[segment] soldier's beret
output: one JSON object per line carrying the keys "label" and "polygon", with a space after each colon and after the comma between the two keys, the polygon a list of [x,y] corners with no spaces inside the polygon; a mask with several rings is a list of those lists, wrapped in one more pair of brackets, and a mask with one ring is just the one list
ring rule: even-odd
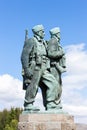
{"label": "soldier's beret", "polygon": [[44,29],[43,25],[37,25],[33,27],[32,30],[33,32],[37,32],[43,30],[44,30]]}
{"label": "soldier's beret", "polygon": [[54,27],[56,28],[53,28],[49,31],[51,35],[54,34],[58,34],[56,33],[60,32],[60,28],[58,27]]}

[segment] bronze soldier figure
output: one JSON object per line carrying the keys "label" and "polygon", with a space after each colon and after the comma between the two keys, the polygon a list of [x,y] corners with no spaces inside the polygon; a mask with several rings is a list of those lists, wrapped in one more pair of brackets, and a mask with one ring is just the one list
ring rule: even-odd
{"label": "bronze soldier figure", "polygon": [[46,110],[48,110],[53,109],[55,105],[55,101],[58,96],[58,93],[55,92],[58,90],[58,82],[57,82],[55,77],[49,72],[50,65],[49,58],[47,56],[47,47],[46,43],[43,39],[45,34],[43,25],[35,25],[32,30],[34,34],[33,38],[30,38],[26,40],[24,45],[21,57],[21,60],[24,73],[23,72],[24,82],[24,89],[26,90],[24,104],[24,112],[32,112],[41,110],[39,108],[34,106],[34,103],[35,99],[38,89],[39,85],[40,86],[42,90],[43,100],[44,105]]}
{"label": "bronze soldier figure", "polygon": [[66,72],[66,60],[64,51],[61,45],[60,44],[60,28],[58,27],[56,27],[50,30],[51,38],[48,42],[48,56],[50,59],[50,64],[51,68],[50,66],[51,75],[52,73],[57,80],[58,82],[58,89],[56,93],[58,93],[58,96],[56,100],[56,107],[54,108],[58,109],[62,109],[61,100],[62,89],[62,85],[61,74],[64,72]]}

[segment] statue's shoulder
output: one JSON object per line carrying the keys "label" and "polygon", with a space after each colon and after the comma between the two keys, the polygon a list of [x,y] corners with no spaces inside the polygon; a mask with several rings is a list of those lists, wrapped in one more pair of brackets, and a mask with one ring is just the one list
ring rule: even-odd
{"label": "statue's shoulder", "polygon": [[55,45],[53,44],[57,43],[57,39],[53,37],[53,38],[50,39],[48,43],[49,44]]}
{"label": "statue's shoulder", "polygon": [[34,37],[30,38],[28,40],[29,43],[32,43],[36,41]]}
{"label": "statue's shoulder", "polygon": [[31,38],[27,39],[24,43],[24,48],[29,48],[33,47],[34,43],[35,42],[33,38]]}
{"label": "statue's shoulder", "polygon": [[53,48],[57,46],[57,39],[53,37],[54,38],[51,38],[48,42],[48,48],[51,48],[49,47]]}

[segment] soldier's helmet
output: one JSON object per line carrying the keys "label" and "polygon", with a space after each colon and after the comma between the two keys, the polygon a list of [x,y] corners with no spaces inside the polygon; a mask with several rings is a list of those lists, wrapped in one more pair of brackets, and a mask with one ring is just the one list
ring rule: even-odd
{"label": "soldier's helmet", "polygon": [[43,32],[44,28],[42,24],[41,25],[37,25],[32,28],[33,33],[34,33],[38,32],[42,30]]}
{"label": "soldier's helmet", "polygon": [[54,27],[56,28],[53,28],[49,31],[51,35],[54,35],[60,32],[60,28],[58,27]]}

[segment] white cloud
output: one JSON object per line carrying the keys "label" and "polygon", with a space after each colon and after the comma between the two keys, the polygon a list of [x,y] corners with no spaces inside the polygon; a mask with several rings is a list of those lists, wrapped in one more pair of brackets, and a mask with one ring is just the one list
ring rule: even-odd
{"label": "white cloud", "polygon": [[[81,43],[83,44],[76,44],[70,45],[65,47],[66,52],[67,66],[67,71],[66,73],[62,75],[63,87],[62,100],[63,108],[70,113],[74,115],[87,115],[87,93],[86,95],[87,87],[87,49],[85,49],[85,44]],[[19,80],[7,74],[5,74],[0,76],[0,110],[4,109],[5,108],[9,108],[12,106],[17,107],[21,107],[23,106],[25,91],[22,90],[22,81]],[[42,98],[41,93],[38,92],[37,96],[36,97],[35,105],[39,106],[42,110],[44,109],[43,106],[42,102]]]}
{"label": "white cloud", "polygon": [[68,72],[75,75],[76,74],[86,74],[87,70],[87,66],[86,68],[87,64],[87,50],[85,49],[85,45],[83,42],[82,44],[72,45],[67,46],[65,47],[66,51],[67,62]]}
{"label": "white cloud", "polygon": [[7,74],[0,76],[0,103],[1,101],[0,106],[0,110],[5,108],[16,107],[17,106],[22,107],[22,105],[24,97],[24,91],[22,91],[22,82],[20,80],[16,79],[11,76]]}
{"label": "white cloud", "polygon": [[65,110],[67,110],[70,114],[74,115],[83,116],[87,116],[87,106],[78,105],[80,106],[76,105],[78,106],[75,105],[65,104],[63,105]]}
{"label": "white cloud", "polygon": [[85,48],[85,44],[81,43],[83,44],[72,45],[68,45],[70,46],[65,47],[66,51],[67,67],[67,73],[63,76],[62,81],[63,79],[63,93],[62,95],[64,105],[65,103],[64,107],[67,108],[65,109],[76,115],[87,115],[87,93],[86,95],[87,87],[87,50]]}

